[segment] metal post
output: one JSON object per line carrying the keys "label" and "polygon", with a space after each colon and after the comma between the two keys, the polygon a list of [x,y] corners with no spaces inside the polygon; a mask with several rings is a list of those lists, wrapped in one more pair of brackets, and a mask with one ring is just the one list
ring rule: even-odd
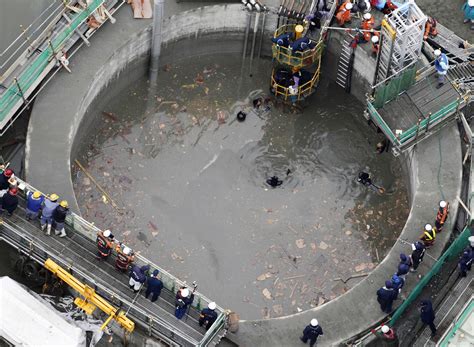
{"label": "metal post", "polygon": [[425,133],[427,133],[429,129],[429,126],[432,114],[431,115],[431,111],[428,116],[428,117],[425,129]]}
{"label": "metal post", "polygon": [[265,29],[266,14],[265,10],[264,10],[262,18],[262,23],[260,39],[259,44],[258,56],[259,58],[261,57],[261,53],[263,42],[264,33]]}
{"label": "metal post", "polygon": [[250,70],[249,72],[251,77],[252,75],[252,66],[254,55],[256,40],[258,30],[258,26],[260,17],[260,12],[257,12],[255,18],[254,26],[253,30],[253,34],[251,50],[250,61]]}
{"label": "metal post", "polygon": [[23,100],[23,102],[25,102],[26,104],[27,101],[25,97],[24,98],[24,94],[16,77],[15,76],[14,80],[17,87]]}
{"label": "metal post", "polygon": [[248,38],[251,22],[252,13],[247,12],[247,25],[245,31],[244,38],[244,42],[243,53],[242,58],[245,59],[246,53],[247,52]]}
{"label": "metal post", "polygon": [[163,10],[164,4],[164,0],[154,0],[154,14],[152,38],[151,56],[150,69],[149,73],[150,77],[150,83],[155,83],[157,82],[159,66],[159,60],[161,52],[162,34]]}

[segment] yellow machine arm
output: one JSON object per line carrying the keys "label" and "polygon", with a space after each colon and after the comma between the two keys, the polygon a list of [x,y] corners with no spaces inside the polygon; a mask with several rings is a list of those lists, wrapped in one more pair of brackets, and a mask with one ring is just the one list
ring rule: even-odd
{"label": "yellow machine arm", "polygon": [[67,271],[57,264],[52,260],[48,258],[43,265],[50,271],[72,288],[80,293],[84,298],[77,297],[74,302],[78,307],[84,310],[87,314],[92,314],[95,309],[98,308],[109,316],[102,326],[102,331],[113,318],[125,329],[129,332],[133,332],[135,325],[133,321],[126,317],[124,312],[117,309],[96,293],[94,289],[78,280]]}

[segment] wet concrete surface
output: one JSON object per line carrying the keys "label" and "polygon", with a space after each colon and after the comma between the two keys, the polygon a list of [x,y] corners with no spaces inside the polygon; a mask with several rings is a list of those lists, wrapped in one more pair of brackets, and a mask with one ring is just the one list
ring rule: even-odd
{"label": "wet concrete surface", "polygon": [[[390,155],[375,155],[376,137],[359,116],[364,107],[332,83],[323,80],[318,91],[302,111],[271,102],[269,111],[252,109],[251,100],[266,93],[271,66],[270,60],[254,61],[253,78],[245,68],[241,76],[241,61],[237,56],[223,55],[195,59],[162,67],[158,90],[149,93],[147,81],[143,79],[116,93],[115,101],[106,105],[97,104],[91,111],[100,122],[80,158],[97,182],[108,191],[118,208],[105,199],[91,180],[79,171],[74,174],[76,195],[83,216],[103,228],[110,228],[121,239],[182,279],[199,282],[201,291],[224,306],[239,312],[244,319],[282,316],[323,304],[348,290],[373,269],[384,256],[398,236],[408,215],[407,193],[399,161]],[[355,181],[359,170],[368,170],[388,192],[379,196]],[[272,190],[264,181],[274,174],[283,179],[283,185]],[[245,122],[236,122],[235,115],[240,109],[248,113]],[[361,276],[348,280],[353,275]]]}

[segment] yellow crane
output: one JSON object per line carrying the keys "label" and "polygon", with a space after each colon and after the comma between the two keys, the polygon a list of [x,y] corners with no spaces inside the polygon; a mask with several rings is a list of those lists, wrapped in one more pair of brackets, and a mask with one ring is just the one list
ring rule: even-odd
{"label": "yellow crane", "polygon": [[49,258],[44,262],[44,267],[54,274],[72,288],[81,294],[83,298],[79,297],[75,298],[74,303],[88,314],[92,314],[96,308],[98,308],[109,316],[101,327],[101,331],[104,329],[113,318],[126,330],[130,333],[134,331],[135,323],[127,317],[125,312],[116,308],[95,292],[93,288],[83,283],[73,276],[66,270]]}

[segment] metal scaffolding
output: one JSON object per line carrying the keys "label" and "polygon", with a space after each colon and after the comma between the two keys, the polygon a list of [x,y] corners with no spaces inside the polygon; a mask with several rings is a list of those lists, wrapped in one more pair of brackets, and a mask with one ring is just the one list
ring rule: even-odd
{"label": "metal scaffolding", "polygon": [[423,36],[425,25],[427,18],[421,10],[413,0],[409,0],[383,19],[381,33],[382,37],[381,44],[381,48],[377,63],[375,83],[376,84],[398,73],[406,66],[416,63],[420,54],[423,41]]}

